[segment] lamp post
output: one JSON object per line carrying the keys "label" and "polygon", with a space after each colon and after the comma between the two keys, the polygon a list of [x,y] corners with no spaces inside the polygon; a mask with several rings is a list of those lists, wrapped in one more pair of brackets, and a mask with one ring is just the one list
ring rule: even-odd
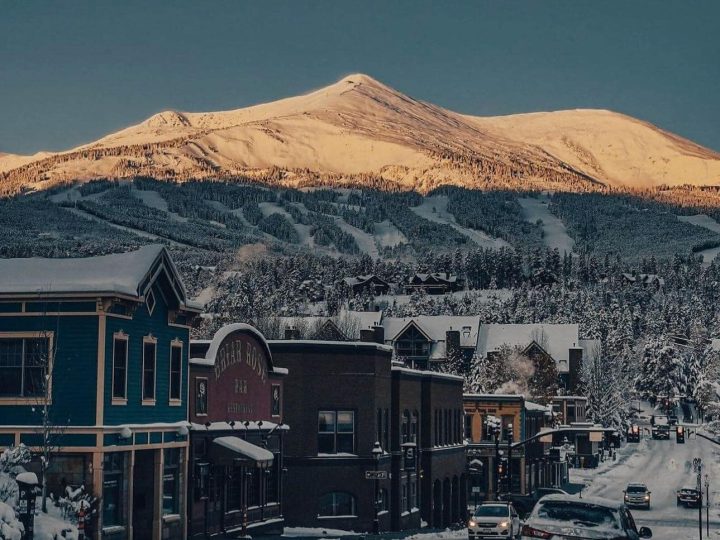
{"label": "lamp post", "polygon": [[494,473],[494,491],[495,499],[498,500],[499,490],[500,455],[499,443],[499,439],[501,432],[501,421],[497,418],[493,416],[488,416],[485,422],[489,433],[493,435],[495,444]]}
{"label": "lamp post", "polygon": [[[379,481],[376,473],[374,481],[374,511],[373,534],[378,535],[380,531],[379,522]],[[377,474],[380,458],[384,452],[380,444],[380,442],[376,441],[373,446],[372,453],[374,461],[374,470]]]}
{"label": "lamp post", "polygon": [[507,443],[507,453],[508,451],[507,460],[507,492],[509,495],[512,491],[512,453],[513,431],[513,426],[512,422],[507,424],[507,434],[508,438]]}

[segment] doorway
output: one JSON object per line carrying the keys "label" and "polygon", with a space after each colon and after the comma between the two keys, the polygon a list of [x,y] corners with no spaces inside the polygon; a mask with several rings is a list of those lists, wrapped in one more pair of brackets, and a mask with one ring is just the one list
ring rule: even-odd
{"label": "doorway", "polygon": [[133,537],[139,539],[153,539],[153,520],[155,509],[155,465],[154,461],[155,451],[151,450],[135,451],[135,461],[133,479],[133,516],[132,520],[133,532]]}

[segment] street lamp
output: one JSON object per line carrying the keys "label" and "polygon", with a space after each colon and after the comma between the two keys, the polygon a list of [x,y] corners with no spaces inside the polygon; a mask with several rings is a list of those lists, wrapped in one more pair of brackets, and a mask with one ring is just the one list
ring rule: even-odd
{"label": "street lamp", "polygon": [[507,492],[509,495],[512,491],[512,453],[513,431],[513,426],[512,422],[507,424],[507,434],[508,438],[507,445],[507,450],[508,454],[507,461]]}
{"label": "street lamp", "polygon": [[379,482],[377,473],[380,459],[383,453],[383,450],[380,444],[377,440],[373,445],[372,454],[374,461],[374,469],[376,473],[374,481],[374,509],[373,534],[378,535],[380,531],[379,524]]}
{"label": "street lamp", "polygon": [[499,439],[501,432],[501,420],[493,416],[488,416],[485,421],[489,433],[493,435],[495,444],[494,475],[494,493],[496,500],[498,499],[499,489],[500,458]]}

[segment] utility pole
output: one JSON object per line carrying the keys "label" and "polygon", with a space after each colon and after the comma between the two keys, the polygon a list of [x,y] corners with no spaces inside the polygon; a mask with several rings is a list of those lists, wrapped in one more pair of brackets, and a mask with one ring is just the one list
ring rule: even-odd
{"label": "utility pole", "polygon": [[698,517],[698,523],[699,539],[702,540],[703,536],[702,517],[703,496],[702,493],[702,462],[701,458],[693,458],[693,468],[697,475],[697,490],[699,494]]}
{"label": "utility pole", "polygon": [[709,528],[709,508],[710,504],[709,491],[709,476],[707,473],[705,476],[706,500],[705,499],[706,511],[706,536],[709,540],[710,535]]}

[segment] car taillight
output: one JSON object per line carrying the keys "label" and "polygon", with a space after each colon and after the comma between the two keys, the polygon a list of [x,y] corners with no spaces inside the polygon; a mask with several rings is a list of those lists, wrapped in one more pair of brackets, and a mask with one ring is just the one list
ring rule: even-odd
{"label": "car taillight", "polygon": [[540,530],[534,528],[528,525],[524,525],[521,532],[522,536],[525,536],[531,538],[549,539],[552,538],[553,534]]}

